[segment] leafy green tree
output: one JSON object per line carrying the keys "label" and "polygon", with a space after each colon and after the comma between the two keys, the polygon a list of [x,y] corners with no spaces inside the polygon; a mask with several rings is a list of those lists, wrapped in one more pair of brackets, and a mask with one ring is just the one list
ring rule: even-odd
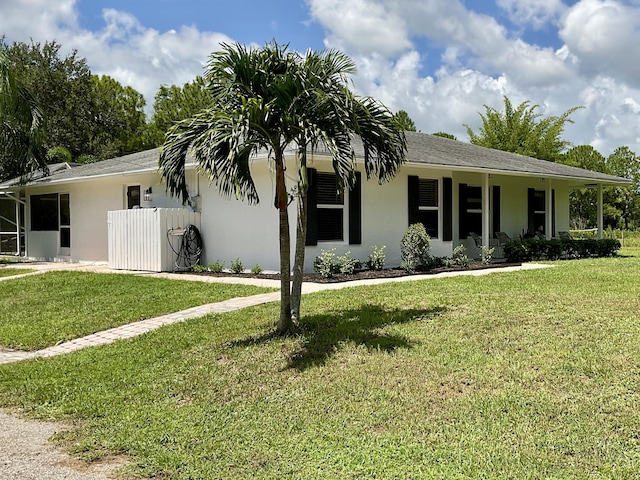
{"label": "leafy green tree", "polygon": [[435,136],[437,136],[450,139],[453,140],[457,140],[457,137],[452,134],[451,134],[444,132],[436,132],[432,134]]}
{"label": "leafy green tree", "polygon": [[480,113],[482,124],[477,134],[469,126],[465,124],[470,140],[473,144],[510,152],[545,160],[556,162],[561,158],[563,152],[571,143],[561,138],[566,123],[573,123],[569,116],[581,107],[574,107],[568,110],[558,117],[554,116],[544,117],[535,111],[539,105],[530,105],[529,101],[524,102],[514,109],[509,98],[504,96],[504,111],[499,111],[492,107],[485,105],[485,114]]}
{"label": "leafy green tree", "polygon": [[[269,151],[275,174],[275,192],[274,205],[279,214],[281,293],[281,307],[277,330],[283,334],[293,328],[290,278],[290,245],[288,207],[291,195],[286,185],[284,150],[292,144],[298,145],[298,179],[295,195],[303,198],[307,183],[306,168],[307,150],[322,144],[332,155],[339,186],[344,189],[352,184],[355,157],[351,144],[351,133],[361,135],[365,149],[365,170],[367,175],[376,174],[381,181],[389,179],[403,161],[406,149],[404,138],[387,109],[371,99],[361,99],[353,95],[344,83],[345,76],[355,70],[352,61],[339,52],[308,52],[305,57],[273,42],[260,49],[246,48],[241,45],[224,45],[221,51],[212,54],[205,79],[213,99],[211,107],[173,126],[169,131],[160,158],[161,171],[172,194],[188,198],[185,174],[186,153],[192,148],[200,170],[207,173],[216,184],[223,195],[246,198],[250,204],[260,201],[249,167],[253,153],[263,149]],[[307,224],[303,213],[298,223]],[[298,232],[306,230],[306,225],[299,225]]]}
{"label": "leafy green tree", "polygon": [[43,141],[46,130],[46,125],[44,115],[40,106],[29,90],[23,86],[15,76],[4,51],[0,48],[0,181],[17,176],[22,176],[36,169],[46,169],[46,152],[43,145]]}
{"label": "leafy green tree", "polygon": [[181,88],[175,85],[169,86],[161,85],[155,97],[154,104],[154,112],[151,123],[155,131],[160,144],[161,144],[165,134],[174,123],[194,116],[198,113],[206,108],[210,107],[213,101],[211,93],[206,87],[204,78],[198,76],[195,80],[184,84]]}
{"label": "leafy green tree", "polygon": [[632,220],[639,218],[640,198],[640,157],[626,146],[617,148],[607,159],[606,164],[609,173],[632,180],[632,185],[627,187],[617,187],[610,189],[613,197],[610,202],[617,207],[620,213],[625,229],[629,228]]}
{"label": "leafy green tree", "polygon": [[[584,188],[580,189],[573,189],[570,193],[570,217],[572,226],[577,229],[582,229],[589,228],[596,225],[597,221],[597,191],[592,188]],[[559,158],[558,162],[574,167],[587,169],[603,173],[607,172],[605,157],[602,155],[590,145],[580,145],[572,148],[565,153]]]}
{"label": "leafy green tree", "polygon": [[68,149],[75,161],[79,158],[103,159],[155,146],[148,139],[143,96],[131,87],[124,87],[115,80],[106,76],[100,77],[92,75],[85,58],[79,57],[75,50],[65,56],[60,53],[61,45],[55,42],[35,43],[30,44],[15,42],[9,46],[1,40],[0,49],[4,51],[17,79],[32,93],[37,102],[41,105],[48,122],[48,129],[43,141],[46,149],[60,146]]}
{"label": "leafy green tree", "polygon": [[414,121],[410,118],[407,112],[403,110],[399,110],[394,116],[395,121],[398,123],[399,128],[405,131],[410,131],[414,132],[417,131]]}
{"label": "leafy green tree", "polygon": [[93,89],[91,110],[93,111],[94,125],[94,134],[89,145],[88,152],[102,159],[132,153],[156,146],[151,142],[147,140],[146,133],[147,125],[144,111],[145,101],[143,95],[131,87],[122,85],[112,77],[92,75],[91,80]]}

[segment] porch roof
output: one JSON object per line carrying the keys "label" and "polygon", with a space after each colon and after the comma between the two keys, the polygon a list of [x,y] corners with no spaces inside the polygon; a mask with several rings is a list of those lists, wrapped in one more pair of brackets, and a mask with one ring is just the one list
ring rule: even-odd
{"label": "porch roof", "polygon": [[[420,165],[457,171],[535,177],[561,178],[569,181],[574,186],[587,186],[596,184],[611,185],[627,185],[632,182],[628,179],[546,161],[431,135],[413,132],[406,132],[408,150],[407,161],[408,165]],[[75,165],[67,165],[63,168],[52,169],[50,175],[35,174],[27,181],[26,185],[41,185],[79,181],[86,179],[157,171],[160,148],[149,150],[89,164]],[[0,183],[0,191],[11,191],[20,187],[20,178]],[[363,158],[363,150],[360,141],[354,145],[357,157]]]}
{"label": "porch roof", "polygon": [[408,164],[435,166],[453,170],[507,175],[561,178],[570,181],[573,186],[586,186],[592,184],[615,185],[627,185],[632,182],[628,179],[520,155],[479,146],[442,137],[414,132],[407,132],[408,156],[407,160]]}

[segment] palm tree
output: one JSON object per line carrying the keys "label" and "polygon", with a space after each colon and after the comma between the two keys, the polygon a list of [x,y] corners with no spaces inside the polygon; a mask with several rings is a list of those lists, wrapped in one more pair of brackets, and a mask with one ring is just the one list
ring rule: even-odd
{"label": "palm tree", "polygon": [[205,174],[215,183],[223,195],[247,199],[251,205],[260,201],[250,171],[251,157],[260,150],[266,149],[274,167],[276,184],[274,204],[279,213],[280,239],[281,306],[277,332],[286,333],[294,326],[292,318],[290,244],[288,208],[290,198],[285,179],[285,148],[295,144],[298,148],[298,181],[295,189],[299,208],[294,289],[297,295],[294,305],[295,317],[299,316],[299,296],[304,258],[304,242],[306,227],[307,152],[321,143],[331,153],[340,189],[351,185],[356,159],[351,144],[353,134],[361,135],[365,146],[365,169],[368,176],[374,172],[381,180],[390,179],[404,159],[406,147],[403,134],[396,127],[389,112],[371,99],[357,99],[346,86],[346,76],[356,69],[345,55],[332,51],[321,53],[309,52],[303,57],[273,42],[260,49],[248,49],[238,44],[224,45],[221,51],[212,54],[205,77],[214,100],[212,107],[173,126],[167,135],[160,158],[160,167],[170,192],[186,200],[188,196],[185,174],[186,154],[192,149],[200,173]]}
{"label": "palm tree", "polygon": [[32,171],[39,169],[46,170],[46,153],[43,145],[43,141],[46,127],[42,110],[33,96],[15,77],[10,67],[9,62],[4,51],[0,50],[0,180],[19,175],[23,176]]}

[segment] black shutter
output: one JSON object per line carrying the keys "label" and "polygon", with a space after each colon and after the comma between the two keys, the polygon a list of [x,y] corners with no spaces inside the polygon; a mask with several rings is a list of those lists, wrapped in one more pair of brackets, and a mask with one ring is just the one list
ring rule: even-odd
{"label": "black shutter", "polygon": [[459,239],[465,239],[469,236],[469,231],[467,215],[467,184],[459,184]]}
{"label": "black shutter", "polygon": [[501,231],[500,219],[501,215],[501,187],[496,185],[492,187],[493,191],[493,203],[492,207],[493,233],[495,236],[495,233]]}
{"label": "black shutter", "polygon": [[420,222],[419,215],[419,177],[415,176],[408,176],[408,221],[409,225],[415,224]]}
{"label": "black shutter", "polygon": [[318,241],[318,229],[317,192],[316,169],[310,168],[307,171],[308,186],[307,195],[307,232],[305,245],[310,246],[317,245]]}
{"label": "black shutter", "polygon": [[349,193],[349,244],[354,245],[358,245],[362,243],[362,233],[361,210],[361,172],[355,172],[355,182]]}
{"label": "black shutter", "polygon": [[552,215],[551,219],[552,223],[552,237],[556,237],[556,202],[555,189],[552,189],[552,210],[551,215]]}
{"label": "black shutter", "polygon": [[442,209],[443,219],[443,241],[452,241],[453,237],[453,193],[452,178],[445,178],[443,180],[443,205]]}
{"label": "black shutter", "polygon": [[535,189],[529,187],[528,192],[528,231],[527,233],[531,234],[535,234],[535,205],[536,201],[535,194]]}

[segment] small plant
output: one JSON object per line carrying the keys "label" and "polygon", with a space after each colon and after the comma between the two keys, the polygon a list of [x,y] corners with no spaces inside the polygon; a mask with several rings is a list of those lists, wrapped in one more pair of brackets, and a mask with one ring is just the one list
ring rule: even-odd
{"label": "small plant", "polygon": [[466,254],[466,249],[464,245],[460,244],[453,249],[451,260],[453,265],[463,266],[466,267],[470,264],[471,260]]}
{"label": "small plant", "polygon": [[342,255],[337,257],[336,261],[339,272],[343,274],[352,275],[360,264],[359,260],[351,257],[351,252],[347,251]]}
{"label": "small plant", "polygon": [[384,245],[380,247],[374,246],[371,247],[371,252],[368,259],[367,263],[367,267],[371,270],[379,271],[384,269],[386,256],[384,252],[387,246]]}
{"label": "small plant", "polygon": [[430,251],[430,238],[426,231],[424,225],[420,223],[416,223],[409,226],[404,235],[401,241],[401,256],[403,268],[408,271],[414,270],[418,267],[429,263]]}
{"label": "small plant", "polygon": [[225,266],[224,262],[220,263],[221,262],[217,259],[215,263],[209,263],[208,266],[209,271],[213,273],[222,273],[224,270]]}
{"label": "small plant", "polygon": [[207,267],[204,266],[199,264],[193,264],[191,268],[193,272],[198,273],[202,273],[207,271]]}
{"label": "small plant", "polygon": [[236,274],[244,272],[244,266],[242,262],[239,258],[236,258],[235,260],[230,263],[230,268],[231,272],[236,273]]}
{"label": "small plant", "polygon": [[263,269],[258,263],[251,268],[251,273],[257,275],[263,272]]}
{"label": "small plant", "polygon": [[321,250],[320,255],[315,258],[313,266],[315,271],[325,278],[330,278],[339,270],[335,261],[335,248],[330,250]]}
{"label": "small plant", "polygon": [[490,264],[493,258],[493,255],[495,251],[495,247],[487,247],[483,245],[481,248],[482,253],[481,254],[481,260],[482,264],[486,265]]}

